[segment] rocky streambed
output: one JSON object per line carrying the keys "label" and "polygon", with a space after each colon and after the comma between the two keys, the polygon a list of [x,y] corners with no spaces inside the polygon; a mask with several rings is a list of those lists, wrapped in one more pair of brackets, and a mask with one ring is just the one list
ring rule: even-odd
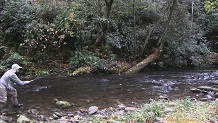
{"label": "rocky streambed", "polygon": [[[39,110],[35,109],[30,109],[27,111],[21,111],[17,109],[13,114],[8,113],[0,115],[0,122],[3,123],[61,123],[95,123],[99,122],[106,123],[123,123],[121,122],[130,123],[142,123],[149,122],[147,123],[154,122],[160,123],[177,122],[183,122],[187,121],[200,122],[217,123],[218,119],[218,105],[217,107],[218,99],[214,100],[208,103],[196,100],[192,98],[193,99],[187,99],[177,101],[171,101],[164,99],[157,101],[152,100],[147,104],[143,105],[150,108],[132,107],[128,107],[123,104],[120,104],[113,108],[113,107],[106,108],[100,111],[97,106],[92,106],[85,110],[80,110],[73,112],[65,112],[63,109],[52,112],[54,113],[49,117],[41,115]],[[184,114],[180,112],[187,112]],[[176,115],[182,115],[181,117]],[[126,118],[129,117],[129,121],[128,118]]]}
{"label": "rocky streambed", "polygon": [[208,84],[202,86],[198,86],[190,89],[190,91],[194,93],[206,95],[205,96],[204,98],[199,98],[199,100],[203,101],[216,100],[214,99],[218,98],[218,82],[217,80],[215,81],[216,80],[208,82]]}

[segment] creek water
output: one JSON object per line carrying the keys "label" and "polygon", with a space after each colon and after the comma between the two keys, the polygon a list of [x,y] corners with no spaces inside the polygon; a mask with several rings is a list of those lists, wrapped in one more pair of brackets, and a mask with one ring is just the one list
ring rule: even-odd
{"label": "creek water", "polygon": [[65,77],[57,75],[55,76],[51,76],[37,80],[26,86],[18,87],[18,95],[19,102],[25,105],[24,109],[37,108],[47,114],[57,110],[56,106],[52,103],[54,98],[67,101],[75,104],[72,108],[65,109],[65,111],[75,111],[79,109],[87,109],[91,106],[98,106],[100,109],[117,106],[118,102],[125,104],[127,106],[133,106],[148,102],[150,98],[155,100],[159,98],[159,96],[166,96],[170,99],[175,99],[182,98],[188,96],[195,98],[205,96],[202,94],[198,94],[190,92],[189,89],[192,87],[196,87],[199,85],[203,85],[208,84],[209,81],[218,79],[218,73],[215,68],[192,70],[157,71],[140,73],[128,75],[104,75],[102,74],[86,76],[74,77]]}

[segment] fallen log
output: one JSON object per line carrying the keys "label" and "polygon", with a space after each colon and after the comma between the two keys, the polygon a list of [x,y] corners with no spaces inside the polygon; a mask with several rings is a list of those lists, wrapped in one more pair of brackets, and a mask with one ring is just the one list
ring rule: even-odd
{"label": "fallen log", "polygon": [[141,70],[150,63],[154,61],[159,58],[160,50],[159,49],[155,49],[153,53],[140,62],[136,65],[132,67],[125,72],[125,74],[130,74],[139,72]]}

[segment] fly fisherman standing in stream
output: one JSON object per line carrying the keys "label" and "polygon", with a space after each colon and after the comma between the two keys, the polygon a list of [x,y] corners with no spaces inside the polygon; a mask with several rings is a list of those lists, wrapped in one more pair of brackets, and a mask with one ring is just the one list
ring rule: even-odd
{"label": "fly fisherman standing in stream", "polygon": [[13,64],[10,70],[6,71],[2,77],[1,76],[0,83],[0,108],[1,108],[6,104],[7,100],[7,95],[10,95],[11,97],[12,103],[14,108],[15,107],[19,107],[23,106],[23,104],[19,104],[17,99],[18,93],[17,95],[17,91],[14,87],[14,84],[24,85],[29,83],[32,81],[21,81],[16,74],[16,72],[19,72],[19,69],[22,68],[22,67],[17,64]]}

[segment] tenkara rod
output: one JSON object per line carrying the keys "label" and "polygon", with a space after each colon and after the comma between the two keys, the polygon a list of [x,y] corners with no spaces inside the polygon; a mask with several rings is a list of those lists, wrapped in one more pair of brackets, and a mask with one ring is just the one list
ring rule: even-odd
{"label": "tenkara rod", "polygon": [[65,68],[67,69],[63,69],[52,73],[43,75],[35,78],[35,79],[30,80],[30,82],[43,78],[51,75],[58,74],[56,73],[64,71],[70,68]]}

